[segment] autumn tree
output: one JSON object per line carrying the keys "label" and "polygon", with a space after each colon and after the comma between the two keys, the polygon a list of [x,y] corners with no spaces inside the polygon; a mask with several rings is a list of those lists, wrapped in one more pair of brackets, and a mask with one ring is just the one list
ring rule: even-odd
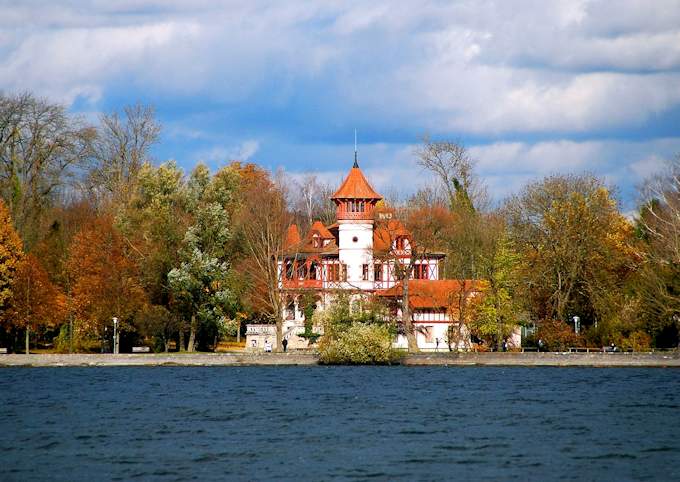
{"label": "autumn tree", "polygon": [[506,207],[509,225],[509,238],[523,259],[521,274],[523,295],[535,320],[556,319],[566,321],[568,315],[579,315],[587,324],[605,320],[618,309],[620,300],[613,299],[608,295],[621,292],[625,278],[632,268],[633,254],[630,243],[633,232],[631,224],[619,213],[616,202],[600,180],[588,175],[559,175],[529,184],[520,194],[511,198]]}
{"label": "autumn tree", "polygon": [[278,261],[284,254],[286,230],[290,224],[291,217],[288,211],[283,183],[275,183],[268,176],[260,175],[244,183],[242,191],[242,205],[238,217],[238,225],[243,237],[244,247],[254,273],[250,272],[251,298],[267,318],[276,323],[277,337],[277,351],[282,351],[283,327],[283,299],[280,292]]}
{"label": "autumn tree", "polygon": [[21,240],[13,226],[11,215],[4,202],[0,198],[0,318],[3,318],[10,305],[13,294],[13,285],[19,264],[23,256],[23,252]]}
{"label": "autumn tree", "polygon": [[30,332],[36,333],[47,328],[55,328],[61,324],[65,316],[66,302],[65,297],[50,280],[47,273],[34,255],[28,254],[19,262],[13,287],[13,291],[9,313],[9,320],[14,329],[25,330],[25,354],[29,353]]}
{"label": "autumn tree", "polygon": [[73,310],[76,322],[74,333],[83,342],[96,343],[104,334],[113,317],[117,317],[120,321],[121,332],[129,332],[134,329],[133,321],[136,313],[147,301],[145,292],[140,281],[139,268],[130,252],[131,248],[116,228],[111,217],[105,214],[84,226],[74,238],[71,246],[67,267],[72,283]]}

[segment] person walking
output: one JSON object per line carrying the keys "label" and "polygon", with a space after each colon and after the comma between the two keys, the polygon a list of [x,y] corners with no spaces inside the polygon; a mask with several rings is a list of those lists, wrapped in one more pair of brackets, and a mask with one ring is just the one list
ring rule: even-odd
{"label": "person walking", "polygon": [[285,338],[282,341],[283,352],[287,352],[288,341],[287,338]]}

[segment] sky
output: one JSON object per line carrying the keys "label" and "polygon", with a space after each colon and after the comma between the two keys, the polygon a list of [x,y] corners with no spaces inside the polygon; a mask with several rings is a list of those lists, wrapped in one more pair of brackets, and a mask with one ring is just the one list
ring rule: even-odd
{"label": "sky", "polygon": [[152,152],[157,163],[173,158],[187,170],[200,161],[215,169],[234,159],[251,161],[273,170],[281,168],[295,176],[310,171],[326,182],[337,184],[353,163],[354,129],[358,132],[360,165],[376,188],[412,192],[428,181],[428,175],[416,163],[414,151],[423,137],[464,142],[493,198],[499,200],[519,190],[526,183],[554,173],[594,173],[616,188],[624,210],[635,208],[636,185],[680,151],[680,0],[462,1],[409,0],[331,1],[121,0],[0,0],[0,90],[6,94],[28,90],[68,106],[69,110],[90,119],[138,101],[154,105],[163,127],[162,139]]}

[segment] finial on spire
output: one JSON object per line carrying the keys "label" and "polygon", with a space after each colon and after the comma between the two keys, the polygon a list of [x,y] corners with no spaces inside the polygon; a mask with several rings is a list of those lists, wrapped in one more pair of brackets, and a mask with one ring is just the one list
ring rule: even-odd
{"label": "finial on spire", "polygon": [[359,168],[358,164],[357,145],[357,131],[356,128],[354,133],[355,135],[354,158],[354,163],[353,168]]}

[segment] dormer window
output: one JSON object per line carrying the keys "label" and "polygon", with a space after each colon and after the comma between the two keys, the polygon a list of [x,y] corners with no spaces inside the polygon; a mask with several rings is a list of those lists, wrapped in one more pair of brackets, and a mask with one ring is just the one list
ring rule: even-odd
{"label": "dormer window", "polygon": [[315,233],[312,238],[312,244],[314,248],[320,248],[321,246],[321,241],[318,234]]}
{"label": "dormer window", "polygon": [[399,250],[403,250],[407,249],[407,238],[404,236],[397,236],[395,240],[395,249]]}

